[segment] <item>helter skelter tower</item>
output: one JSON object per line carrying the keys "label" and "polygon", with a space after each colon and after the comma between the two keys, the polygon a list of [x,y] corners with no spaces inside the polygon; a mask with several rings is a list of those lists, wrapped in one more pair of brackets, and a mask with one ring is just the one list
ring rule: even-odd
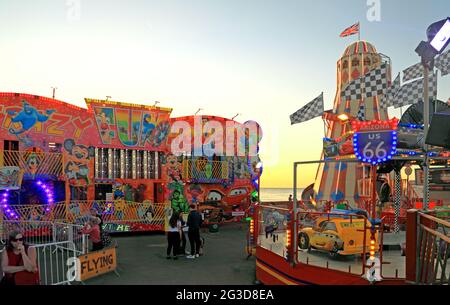
{"label": "helter skelter tower", "polygon": [[[326,128],[326,138],[336,140],[342,144],[350,138],[351,124],[337,118],[342,114],[346,114],[351,118],[357,118],[359,111],[363,110],[366,121],[375,120],[388,120],[387,110],[379,107],[382,96],[376,96],[360,100],[347,100],[341,97],[341,93],[351,81],[362,77],[373,70],[379,68],[381,64],[386,63],[388,67],[387,71],[388,83],[391,83],[391,68],[389,58],[379,53],[373,45],[364,41],[359,41],[348,46],[337,63],[337,90],[332,111],[326,111],[323,116]],[[371,194],[370,179],[370,166],[362,163],[335,162],[337,163],[323,163],[319,165],[314,185],[314,198],[317,203],[323,200],[336,202],[346,200],[353,207],[358,205],[364,199],[369,199]]]}

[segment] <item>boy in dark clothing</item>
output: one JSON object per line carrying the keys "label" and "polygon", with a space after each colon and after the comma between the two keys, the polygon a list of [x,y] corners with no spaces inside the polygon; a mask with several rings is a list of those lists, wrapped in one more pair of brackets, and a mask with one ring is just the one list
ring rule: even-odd
{"label": "boy in dark clothing", "polygon": [[195,257],[199,257],[199,253],[201,244],[200,235],[200,228],[202,224],[203,220],[201,215],[196,209],[195,205],[190,205],[190,212],[188,216],[187,224],[188,228],[188,237],[190,242],[191,248],[191,255],[187,256],[187,258],[194,259]]}

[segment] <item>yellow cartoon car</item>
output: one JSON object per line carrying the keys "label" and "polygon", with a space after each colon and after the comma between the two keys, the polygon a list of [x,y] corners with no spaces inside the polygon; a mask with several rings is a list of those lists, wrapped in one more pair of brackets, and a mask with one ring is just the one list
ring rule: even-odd
{"label": "yellow cartoon car", "polygon": [[[313,227],[305,227],[299,231],[298,240],[299,249],[308,250],[314,249],[328,252],[331,257],[336,257],[339,255],[352,255],[363,254],[364,232],[364,220],[362,219],[337,218],[319,217]],[[365,243],[367,254],[370,250],[370,223],[367,224]],[[377,242],[378,237],[376,233],[375,237]]]}

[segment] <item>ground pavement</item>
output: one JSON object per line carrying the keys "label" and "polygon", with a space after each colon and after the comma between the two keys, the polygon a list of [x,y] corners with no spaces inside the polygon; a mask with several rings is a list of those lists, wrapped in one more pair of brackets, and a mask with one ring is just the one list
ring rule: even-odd
{"label": "ground pavement", "polygon": [[[245,249],[247,224],[227,224],[221,226],[218,233],[203,232],[202,235],[205,239],[205,255],[195,259],[188,259],[184,256],[176,260],[166,260],[166,253],[167,241],[165,235],[159,234],[119,237],[113,237],[118,243],[117,253],[118,257],[118,270],[120,277],[113,273],[106,274],[86,281],[86,285],[146,285],[151,284],[172,285],[253,285],[255,280],[255,261],[254,256],[247,260]],[[189,241],[187,247],[189,249]]]}

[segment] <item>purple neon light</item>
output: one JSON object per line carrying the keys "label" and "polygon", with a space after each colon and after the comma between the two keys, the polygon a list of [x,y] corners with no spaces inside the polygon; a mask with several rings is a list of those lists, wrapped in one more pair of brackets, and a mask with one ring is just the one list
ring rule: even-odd
{"label": "purple neon light", "polygon": [[13,212],[9,206],[7,198],[8,198],[9,194],[9,190],[8,188],[2,196],[3,198],[2,203],[3,201],[3,207],[7,214],[9,214],[10,218],[14,218],[18,219],[19,217],[15,214],[14,210]]}
{"label": "purple neon light", "polygon": [[[40,186],[41,189],[45,191],[47,199],[47,205],[52,205],[54,202],[53,195],[51,192],[50,187],[41,181],[37,181],[37,185]],[[45,211],[48,212],[50,212],[50,208],[48,207],[46,207]]]}

